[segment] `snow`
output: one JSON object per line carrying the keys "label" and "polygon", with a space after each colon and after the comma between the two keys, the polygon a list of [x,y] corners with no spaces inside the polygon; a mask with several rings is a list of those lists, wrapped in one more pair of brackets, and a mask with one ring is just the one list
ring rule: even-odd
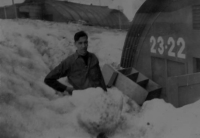
{"label": "snow", "polygon": [[[157,99],[145,102],[141,108],[135,102],[124,95],[116,87],[109,88],[106,94],[101,88],[91,88],[84,90],[74,91],[73,96],[66,96],[62,97],[55,95],[55,91],[43,83],[43,79],[47,73],[69,55],[76,51],[73,42],[73,37],[74,33],[80,30],[85,30],[89,36],[89,51],[95,53],[99,59],[101,67],[106,63],[118,66],[121,56],[123,46],[127,32],[102,28],[89,27],[76,24],[70,24],[25,20],[0,20],[0,113],[0,138],[91,138],[96,137],[97,133],[102,131],[106,131],[109,138],[188,138],[200,138],[200,101],[180,108],[176,108],[163,100]],[[65,79],[59,80],[63,83],[67,83]]]}
{"label": "snow", "polygon": [[121,112],[123,99],[121,92],[112,90],[107,93],[104,93],[102,89],[98,88],[96,89],[92,88],[94,89],[87,89],[85,93],[81,91],[79,95],[85,95],[80,98],[84,97],[84,101],[79,107],[78,113],[77,115],[78,121],[85,130],[92,134],[97,135],[98,133],[96,132],[104,132],[111,133],[116,128],[120,121]]}

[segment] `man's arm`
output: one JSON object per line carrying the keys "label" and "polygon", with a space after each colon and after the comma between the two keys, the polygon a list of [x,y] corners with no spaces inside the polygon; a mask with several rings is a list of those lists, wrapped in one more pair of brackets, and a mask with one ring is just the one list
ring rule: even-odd
{"label": "man's arm", "polygon": [[57,91],[64,92],[67,88],[68,87],[64,85],[57,80],[68,75],[69,69],[69,61],[67,60],[65,60],[62,62],[56,67],[46,76],[44,80],[45,84],[46,84],[50,87]]}

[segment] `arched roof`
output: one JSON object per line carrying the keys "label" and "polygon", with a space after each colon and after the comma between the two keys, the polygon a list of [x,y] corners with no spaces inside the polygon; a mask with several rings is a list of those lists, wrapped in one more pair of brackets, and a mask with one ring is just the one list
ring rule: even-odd
{"label": "arched roof", "polygon": [[47,0],[45,2],[45,4],[52,6],[51,7],[57,8],[55,9],[60,12],[67,20],[76,21],[82,20],[83,21],[90,25],[106,27],[118,29],[127,29],[130,27],[130,23],[126,16],[120,11],[118,10],[114,10],[110,9],[106,6],[102,6],[88,5],[81,4],[65,1]]}
{"label": "arched roof", "polygon": [[136,14],[132,22],[128,32],[126,38],[123,49],[122,54],[120,66],[125,68],[132,67],[136,64],[138,58],[137,57],[139,56],[141,48],[139,46],[139,42],[142,41],[143,38],[141,36],[145,29],[150,23],[151,25],[150,21],[154,19],[154,17],[158,17],[161,12],[169,12],[180,9],[198,2],[198,0],[146,0],[143,4],[139,9]]}

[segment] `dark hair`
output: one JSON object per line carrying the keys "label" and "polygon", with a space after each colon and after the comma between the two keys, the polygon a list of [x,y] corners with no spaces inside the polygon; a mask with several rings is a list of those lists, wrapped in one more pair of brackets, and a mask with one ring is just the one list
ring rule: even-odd
{"label": "dark hair", "polygon": [[74,36],[74,40],[75,42],[79,40],[80,37],[82,37],[86,36],[88,39],[88,35],[83,31],[81,31],[77,32]]}

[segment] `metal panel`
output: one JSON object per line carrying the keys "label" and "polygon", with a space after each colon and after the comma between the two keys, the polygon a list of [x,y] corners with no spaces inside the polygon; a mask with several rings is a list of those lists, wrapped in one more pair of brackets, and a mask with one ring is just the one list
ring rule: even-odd
{"label": "metal panel", "polygon": [[56,6],[62,7],[62,8],[66,10],[64,11],[68,11],[70,14],[71,12],[71,14],[74,18],[76,21],[77,21],[82,19],[80,15],[77,14],[74,10],[69,7],[64,6],[64,5],[59,2],[56,2]]}
{"label": "metal panel", "polygon": [[161,86],[165,86],[166,74],[165,75],[166,69],[165,63],[164,59],[155,57],[151,57],[152,71],[152,80],[154,81]]}
{"label": "metal panel", "polygon": [[85,14],[85,17],[86,15],[88,19],[88,23],[93,25],[97,25],[98,24],[99,26],[98,18],[97,20],[96,16],[94,16],[92,12],[88,10],[89,9],[84,7],[86,6],[78,6],[77,4],[71,3],[70,4],[75,7],[80,9],[79,13],[80,12],[84,14]]}
{"label": "metal panel", "polygon": [[77,7],[77,9],[74,5],[73,7],[72,5],[65,2],[61,2],[63,3],[61,4],[67,8],[71,9],[72,10],[78,15],[80,15],[78,16],[82,19],[80,20],[84,20],[84,21],[88,19],[88,18],[84,13],[83,15],[83,11],[81,12],[80,13],[80,8]]}
{"label": "metal panel", "polygon": [[200,72],[200,58],[193,58],[193,71],[194,73],[199,72]]}
{"label": "metal panel", "polygon": [[76,12],[77,12],[78,15],[82,17],[82,19],[88,20],[89,19],[87,15],[85,14],[84,10],[81,9],[81,6],[76,6],[75,4],[73,5],[67,2],[64,2],[63,5],[68,6]]}
{"label": "metal panel", "polygon": [[70,12],[66,10],[66,8],[62,6],[62,7],[59,5],[57,5],[56,1],[52,1],[46,0],[45,3],[46,4],[50,5],[56,9],[58,12],[59,10],[59,14],[60,13],[66,17],[71,19],[68,19],[68,20],[72,19],[70,20],[76,20],[76,19],[72,14],[71,12],[70,14]]}
{"label": "metal panel", "polygon": [[178,76],[182,75],[186,73],[185,64],[183,63],[170,60],[167,60],[167,76],[169,77],[174,76]]}
{"label": "metal panel", "polygon": [[193,6],[192,7],[193,21],[193,29],[198,30],[200,30],[200,5],[195,5]]}
{"label": "metal panel", "polygon": [[[110,28],[115,28],[115,23],[120,21],[114,19],[113,15],[111,15],[109,11],[105,13],[105,18],[104,19],[109,21],[110,25]],[[117,28],[121,29],[120,28],[120,27],[117,26]]]}
{"label": "metal panel", "polygon": [[113,9],[110,13],[110,15],[113,15],[111,16],[115,22],[114,22],[111,24],[115,27],[113,28],[120,28],[118,16],[116,15],[119,13],[114,10]]}
{"label": "metal panel", "polygon": [[[144,22],[146,22],[146,20],[145,19],[149,16],[144,14],[143,14],[139,16],[137,16],[135,17],[136,21],[136,24],[133,23],[130,30],[129,31],[128,35],[129,39],[126,39],[125,44],[123,50],[124,51],[125,51],[123,55],[124,56],[126,56],[126,59],[125,60],[130,60],[128,61],[124,61],[124,62],[126,68],[127,67],[133,67],[135,58],[136,58],[135,55],[136,57],[137,48],[139,41],[141,33],[143,33],[143,29],[145,28]],[[124,60],[123,58],[123,56],[121,60]],[[124,65],[120,65],[123,67],[124,67]],[[122,62],[123,62],[123,61],[120,61]]]}
{"label": "metal panel", "polygon": [[119,22],[118,24],[119,20],[116,20],[116,15],[110,13],[104,17],[106,18],[104,19],[111,21],[111,25],[110,28],[119,28],[120,30]]}
{"label": "metal panel", "polygon": [[[96,12],[91,10],[91,8],[90,8],[86,5],[79,5],[79,7],[82,7],[83,11],[86,11],[86,13],[90,18],[91,16],[91,22],[94,22],[95,19],[95,24],[92,25],[99,25],[100,27],[101,23],[101,18],[99,18],[99,16]],[[73,3],[73,5],[78,5],[74,3]]]}
{"label": "metal panel", "polygon": [[200,82],[197,84],[192,84],[188,86],[189,85],[182,86],[178,88],[179,102],[179,106],[183,106],[194,102],[200,100],[200,91],[199,93],[200,87]]}
{"label": "metal panel", "polygon": [[[122,52],[120,64],[121,67],[126,68],[127,67],[126,64],[127,58],[126,57],[127,47],[131,44],[129,44],[131,37],[131,35],[130,35],[132,31],[133,27],[130,27],[130,28],[126,36],[123,49]],[[134,54],[133,52],[132,54]]]}
{"label": "metal panel", "polygon": [[[91,14],[96,20],[99,26],[105,26],[107,23],[105,23],[105,21],[101,19],[104,18],[95,11],[97,10],[94,10],[90,7],[86,5],[82,5],[84,9],[86,9],[88,11],[87,14]],[[102,24],[103,22],[103,25]]]}
{"label": "metal panel", "polygon": [[[99,26],[102,24],[100,23],[101,21],[100,22],[98,16],[95,12],[91,11],[92,10],[86,7],[83,7],[83,10],[84,8],[87,12],[87,15],[90,17],[90,21],[93,22],[93,25],[99,25]],[[106,24],[104,21],[101,23]]]}
{"label": "metal panel", "polygon": [[[126,29],[130,29],[127,27],[130,26],[130,23],[128,19],[126,17],[125,19],[125,15],[124,17],[122,13],[123,12],[117,11],[113,13],[113,11],[111,11],[110,16],[111,14],[114,19],[116,23],[117,22],[116,26],[117,24],[117,28],[118,27],[120,23],[120,28]],[[126,21],[127,24],[121,22]]]}
{"label": "metal panel", "polygon": [[[129,29],[130,23],[130,22],[127,17],[123,16],[123,14],[124,13],[120,12],[120,20],[122,29]],[[125,22],[123,24],[123,21],[127,21]]]}
{"label": "metal panel", "polygon": [[100,9],[96,6],[92,6],[90,7],[92,11],[93,11],[99,16],[100,16],[101,21],[106,22],[106,26],[110,26],[111,28],[111,24],[112,24],[109,20],[105,19],[106,15],[105,13],[106,9],[105,10],[101,9]]}
{"label": "metal panel", "polygon": [[[79,7],[87,7],[83,9],[85,9],[89,10],[90,14],[91,12],[92,14],[97,20],[98,25],[101,26],[106,26],[108,23],[103,20],[104,17],[103,14],[98,12],[96,6],[92,6],[80,4],[73,3],[73,5],[77,5]],[[70,4],[71,4],[71,2],[67,2]],[[74,10],[76,10],[75,8]]]}
{"label": "metal panel", "polygon": [[[72,19],[70,20],[77,20],[73,17],[75,16],[71,16],[73,15],[64,9],[62,8],[64,7],[60,7],[60,6],[55,4],[51,2],[46,1],[45,4],[46,4],[53,7],[54,8],[61,14],[65,17],[70,18],[68,20]],[[64,11],[66,12],[63,12]]]}
{"label": "metal panel", "polygon": [[[63,15],[75,21],[81,20],[86,21],[87,21],[89,25],[98,25],[104,27],[119,28],[117,24],[118,21],[119,23],[119,18],[117,21],[116,19],[116,15],[112,15],[112,10],[107,7],[103,6],[99,6],[87,5],[70,2],[62,1],[58,1],[46,0],[45,3],[47,3],[52,6]],[[121,28],[125,28],[126,26],[128,29],[129,22],[125,15],[117,10],[120,14],[121,22]]]}
{"label": "metal panel", "polygon": [[112,22],[112,26],[115,28],[124,29],[128,29],[128,26],[130,26],[130,23],[128,19],[124,16],[123,17],[123,13],[121,11],[117,10],[110,10],[109,15],[106,17],[109,19],[113,19],[111,20]]}
{"label": "metal panel", "polygon": [[108,26],[112,28],[112,22],[113,22],[111,18],[106,18],[109,16],[109,12],[110,10],[108,8],[104,7],[105,8],[101,7],[97,7],[95,8],[98,13],[103,15],[103,21],[104,19],[107,23],[107,27]]}
{"label": "metal panel", "polygon": [[105,20],[102,19],[104,18],[102,14],[98,14],[100,13],[98,12],[94,9],[92,8],[88,8],[89,11],[90,9],[91,13],[92,11],[94,15],[95,13],[95,15],[99,21],[100,26],[108,26],[108,22]]}
{"label": "metal panel", "polygon": [[172,77],[168,78],[167,83],[167,92],[168,102],[172,103],[174,106],[179,107],[184,106],[184,105],[193,103],[200,99],[200,91],[199,93],[200,87],[200,73],[195,73],[193,74],[184,75],[180,76]]}
{"label": "metal panel", "polygon": [[174,76],[178,76],[182,75],[186,73],[185,63],[169,60],[166,59],[161,57],[151,57],[152,76],[152,80],[159,84],[159,85],[163,87],[162,95],[161,97],[165,99],[167,99],[166,87],[168,87],[166,81],[168,77]]}

